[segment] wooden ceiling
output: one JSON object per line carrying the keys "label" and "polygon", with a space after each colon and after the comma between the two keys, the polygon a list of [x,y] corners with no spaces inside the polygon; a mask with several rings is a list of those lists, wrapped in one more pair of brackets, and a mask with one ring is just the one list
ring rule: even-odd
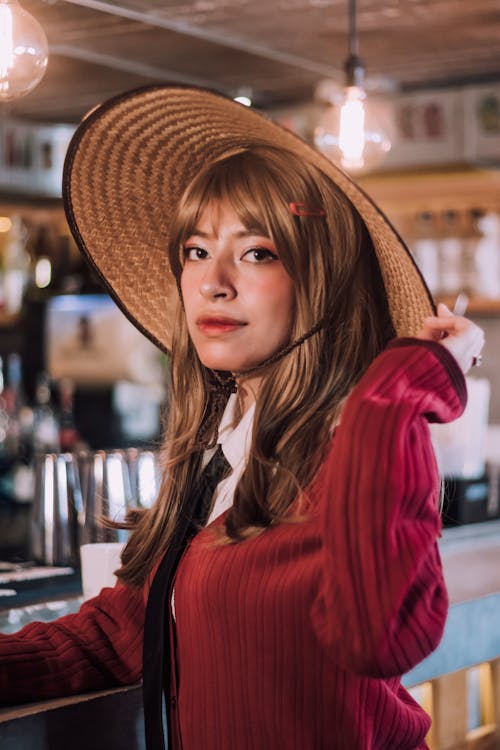
{"label": "wooden ceiling", "polygon": [[[234,96],[241,87],[251,87],[255,104],[263,108],[310,100],[318,82],[328,76],[342,82],[342,66],[347,50],[347,0],[83,0],[21,0],[22,5],[42,23],[50,43],[49,69],[40,85],[24,98],[3,107],[12,116],[47,122],[77,122],[89,109],[110,96],[130,88],[160,81],[186,82],[210,87]],[[404,89],[500,79],[500,0],[357,0],[360,53],[372,78],[390,79]]]}

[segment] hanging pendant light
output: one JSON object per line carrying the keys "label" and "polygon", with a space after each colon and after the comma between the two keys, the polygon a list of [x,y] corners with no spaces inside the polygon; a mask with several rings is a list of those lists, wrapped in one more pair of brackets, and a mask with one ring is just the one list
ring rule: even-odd
{"label": "hanging pendant light", "polygon": [[349,0],[349,54],[344,64],[345,78],[345,87],[340,101],[332,100],[322,116],[315,131],[315,142],[317,147],[333,161],[349,171],[360,172],[369,170],[380,164],[391,147],[390,124],[383,122],[388,117],[380,102],[367,97],[365,86],[365,67],[358,53],[358,40],[356,22],[356,0]]}
{"label": "hanging pendant light", "polygon": [[21,97],[31,91],[40,81],[45,73],[48,57],[48,43],[44,30],[35,18],[22,8],[17,0],[0,0],[0,101],[7,101]]}

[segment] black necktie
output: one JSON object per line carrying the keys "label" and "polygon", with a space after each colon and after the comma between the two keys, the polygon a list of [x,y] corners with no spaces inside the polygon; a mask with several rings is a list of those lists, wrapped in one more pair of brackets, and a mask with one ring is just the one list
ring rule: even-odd
{"label": "black necktie", "polygon": [[164,688],[168,692],[170,685],[170,649],[167,610],[171,603],[167,600],[178,563],[189,539],[196,531],[199,526],[205,525],[215,488],[230,468],[219,444],[216,451],[203,471],[199,480],[189,492],[183,502],[171,543],[154,577],[147,602],[144,630],[143,657],[143,697],[146,745],[147,750],[165,750],[162,711],[162,697]]}

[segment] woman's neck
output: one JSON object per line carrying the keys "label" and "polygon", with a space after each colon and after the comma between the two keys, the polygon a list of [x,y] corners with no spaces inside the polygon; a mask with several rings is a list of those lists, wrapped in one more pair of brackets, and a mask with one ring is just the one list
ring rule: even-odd
{"label": "woman's neck", "polygon": [[252,378],[237,378],[238,393],[238,406],[239,418],[241,418],[255,401],[256,401],[262,377],[260,376],[256,376]]}

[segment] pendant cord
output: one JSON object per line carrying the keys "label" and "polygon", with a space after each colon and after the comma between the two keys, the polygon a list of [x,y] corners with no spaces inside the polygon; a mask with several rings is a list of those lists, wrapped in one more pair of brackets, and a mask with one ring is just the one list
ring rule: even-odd
{"label": "pendant cord", "polygon": [[356,22],[356,0],[349,0],[349,52],[350,56],[359,56],[359,48],[357,31]]}
{"label": "pendant cord", "polygon": [[348,10],[349,24],[349,52],[344,64],[344,70],[346,75],[345,84],[348,87],[352,86],[363,87],[364,83],[365,71],[364,64],[359,55],[359,43],[357,29],[356,0],[349,0]]}

